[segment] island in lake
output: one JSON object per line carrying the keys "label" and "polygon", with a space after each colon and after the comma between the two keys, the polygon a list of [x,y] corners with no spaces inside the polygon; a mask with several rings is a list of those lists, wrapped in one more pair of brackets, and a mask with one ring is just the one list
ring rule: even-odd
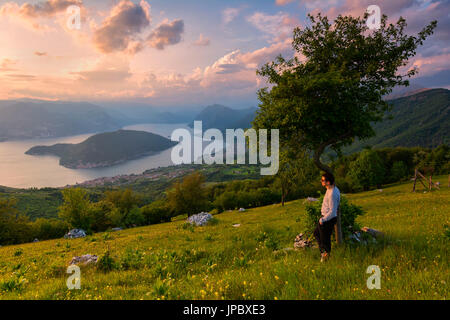
{"label": "island in lake", "polygon": [[54,155],[60,157],[60,165],[72,169],[93,168],[108,167],[141,157],[155,154],[172,147],[178,143],[166,138],[149,132],[128,130],[119,130],[119,131],[97,134],[78,144],[56,144],[52,146],[35,146],[24,153],[30,155]]}

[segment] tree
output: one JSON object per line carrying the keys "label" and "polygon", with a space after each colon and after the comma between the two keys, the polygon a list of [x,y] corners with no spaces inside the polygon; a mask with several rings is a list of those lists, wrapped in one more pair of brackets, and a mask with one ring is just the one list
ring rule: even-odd
{"label": "tree", "polygon": [[21,214],[17,209],[17,203],[15,199],[0,199],[0,244],[12,244],[28,242],[32,240],[32,229],[27,216]]}
{"label": "tree", "polygon": [[297,186],[304,186],[309,183],[318,175],[317,170],[312,163],[309,154],[306,150],[294,150],[290,148],[286,148],[280,152],[280,161],[279,170],[276,176],[275,184],[281,189],[281,202],[283,207],[288,194]]}
{"label": "tree", "polygon": [[62,190],[63,198],[63,204],[59,208],[58,215],[73,227],[82,229],[90,231],[92,222],[91,207],[92,203],[89,199],[87,191],[83,189],[79,188],[70,188]]}
{"label": "tree", "polygon": [[170,209],[179,214],[188,214],[188,216],[199,213],[207,208],[208,204],[206,197],[206,192],[203,184],[205,180],[204,176],[198,171],[184,177],[183,182],[176,182],[171,190],[167,190],[167,196]]}
{"label": "tree", "polygon": [[113,220],[117,224],[125,226],[129,221],[128,216],[131,212],[137,208],[141,201],[141,198],[130,189],[123,190],[119,190],[109,191],[105,192],[104,201],[111,203],[116,209],[115,216]]}
{"label": "tree", "polygon": [[350,170],[349,175],[355,185],[359,186],[363,188],[363,190],[368,190],[371,186],[375,186],[380,187],[384,179],[385,171],[385,166],[382,160],[376,151],[370,150],[368,149],[361,152],[358,158],[350,164]]}
{"label": "tree", "polygon": [[406,65],[409,58],[415,55],[417,49],[436,27],[437,22],[433,21],[414,37],[405,35],[406,22],[402,17],[394,24],[387,24],[387,16],[383,16],[379,30],[369,31],[366,25],[367,13],[364,18],[339,15],[332,25],[326,16],[319,14],[315,17],[308,15],[312,25],[302,29],[298,27],[294,29],[292,46],[297,53],[293,59],[287,60],[280,56],[274,61],[263,66],[256,74],[266,78],[272,88],[259,89],[258,96],[260,101],[258,113],[252,125],[257,129],[268,128],[279,128],[281,144],[301,145],[312,152],[315,165],[323,171],[332,172],[331,168],[321,162],[321,156],[327,147],[339,153],[342,147],[351,144],[355,138],[365,139],[375,135],[372,124],[381,121],[389,107],[382,98],[396,86],[405,86],[409,84],[407,79],[418,72],[414,68],[402,74],[397,70]]}

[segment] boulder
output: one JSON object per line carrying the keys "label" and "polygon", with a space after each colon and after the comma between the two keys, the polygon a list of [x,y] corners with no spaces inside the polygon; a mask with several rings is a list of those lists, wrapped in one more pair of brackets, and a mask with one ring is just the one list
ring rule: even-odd
{"label": "boulder", "polygon": [[35,238],[33,241],[34,243],[39,242],[39,239]]}
{"label": "boulder", "polygon": [[98,257],[95,255],[86,254],[86,255],[81,256],[73,257],[69,265],[80,265],[78,264],[85,265],[93,264],[97,263]]}
{"label": "boulder", "polygon": [[241,224],[235,224],[232,226],[236,228],[241,226]]}
{"label": "boulder", "polygon": [[86,233],[83,229],[72,229],[63,237],[66,239],[72,239],[86,237],[87,234]]}
{"label": "boulder", "polygon": [[118,227],[117,228],[113,228],[110,230],[115,231],[119,231],[124,230],[122,228]]}
{"label": "boulder", "polygon": [[194,224],[198,226],[203,226],[207,224],[213,217],[212,215],[206,212],[201,212],[201,213],[188,217],[187,222]]}
{"label": "boulder", "polygon": [[246,211],[245,208],[241,208],[240,207],[239,212],[245,212]]}
{"label": "boulder", "polygon": [[315,202],[319,201],[319,199],[311,197],[309,197],[305,199],[305,202]]}
{"label": "boulder", "polygon": [[312,242],[306,239],[303,239],[303,233],[299,233],[301,234],[297,235],[294,241],[294,248],[297,249],[301,248],[312,247]]}
{"label": "boulder", "polygon": [[369,234],[373,237],[376,238],[380,238],[384,236],[383,232],[379,231],[380,230],[373,229],[366,227],[364,227],[360,230]]}

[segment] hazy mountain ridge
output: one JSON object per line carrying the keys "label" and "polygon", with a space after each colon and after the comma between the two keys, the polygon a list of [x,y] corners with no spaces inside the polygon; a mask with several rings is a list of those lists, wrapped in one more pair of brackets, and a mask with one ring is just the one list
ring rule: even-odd
{"label": "hazy mountain ridge", "polygon": [[119,124],[100,107],[89,103],[59,102],[9,101],[3,101],[0,104],[0,141],[39,138],[46,138],[67,136],[95,132],[99,132],[115,130],[120,128]]}
{"label": "hazy mountain ridge", "polygon": [[200,112],[188,126],[193,127],[194,123],[193,122],[197,120],[202,121],[203,129],[204,130],[215,128],[223,131],[227,129],[232,129],[239,128],[246,129],[251,127],[251,123],[255,117],[257,109],[256,108],[238,109],[233,109],[219,104],[215,104],[207,107]]}
{"label": "hazy mountain ridge", "polygon": [[140,157],[154,154],[174,146],[177,143],[163,137],[149,132],[126,130],[119,130],[119,131],[103,133],[92,136],[78,144],[56,144],[52,146],[36,146],[28,150],[25,154],[32,155],[55,155],[60,157],[60,165],[69,168],[77,169],[84,168],[95,168],[112,166],[129,160],[136,159]]}

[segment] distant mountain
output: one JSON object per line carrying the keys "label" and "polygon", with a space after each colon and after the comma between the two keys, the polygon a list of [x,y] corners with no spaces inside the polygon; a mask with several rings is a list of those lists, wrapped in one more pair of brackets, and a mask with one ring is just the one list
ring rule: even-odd
{"label": "distant mountain", "polygon": [[395,87],[392,92],[388,95],[383,98],[386,100],[392,100],[400,98],[410,96],[424,91],[431,90],[428,88],[424,88],[421,84],[415,83],[410,83],[410,85],[406,87],[402,86]]}
{"label": "distant mountain", "polygon": [[[230,108],[222,105],[215,104],[207,107],[196,116],[194,120],[198,120],[202,121],[203,127],[203,131],[212,128],[216,128],[222,131],[226,129],[232,129],[239,128],[246,129],[251,127],[251,123],[256,115],[256,108],[251,108],[239,110]],[[193,121],[189,125],[191,127],[193,127]]]}
{"label": "distant mountain", "polygon": [[162,108],[140,103],[129,103],[123,102],[119,103],[115,102],[104,102],[100,104],[107,113],[122,125],[127,125],[145,123],[188,123],[192,118],[192,112],[190,109],[183,112],[175,108]]}
{"label": "distant mountain", "polygon": [[410,147],[414,146],[431,147],[435,147],[441,144],[450,144],[450,91],[446,89],[432,89],[412,95],[388,101],[394,105],[389,115],[393,118],[374,125],[376,136],[366,141],[357,141],[349,147],[343,150],[346,154],[355,152],[361,150],[364,146],[381,147],[394,147],[399,146]]}
{"label": "distant mountain", "polygon": [[100,107],[89,103],[30,101],[0,101],[0,141],[39,138],[59,137],[86,133],[108,131],[119,129],[120,127],[118,123]]}
{"label": "distant mountain", "polygon": [[60,157],[60,165],[73,169],[106,167],[111,166],[144,156],[158,153],[175,145],[176,143],[161,136],[151,133],[141,131],[119,130],[119,131],[97,134],[78,144],[56,144],[52,146],[36,146],[27,151],[26,154],[31,155],[55,155]]}

